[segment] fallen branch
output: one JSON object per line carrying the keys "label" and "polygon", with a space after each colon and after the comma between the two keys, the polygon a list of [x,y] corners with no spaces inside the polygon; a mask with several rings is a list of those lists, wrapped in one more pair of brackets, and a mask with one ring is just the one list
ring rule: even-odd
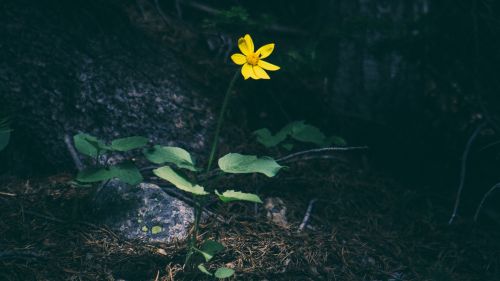
{"label": "fallen branch", "polygon": [[291,159],[304,155],[317,153],[335,151],[339,151],[360,150],[364,150],[369,148],[366,146],[360,146],[358,147],[330,147],[315,149],[307,150],[294,153],[276,160],[278,162],[286,163],[287,162]]}
{"label": "fallen branch", "polygon": [[310,201],[307,208],[305,215],[302,221],[302,222],[299,227],[298,232],[302,232],[303,230],[306,226],[310,218],[311,213],[312,211],[313,205],[317,200],[316,198],[311,200]]}
{"label": "fallen branch", "polygon": [[64,139],[66,146],[78,171],[82,171],[84,167],[84,166],[80,158],[79,157],[77,152],[75,148],[74,147],[72,138],[67,134],[65,134]]}
{"label": "fallen branch", "polygon": [[500,188],[500,182],[498,183],[497,183],[487,192],[486,192],[481,201],[480,204],[479,204],[474,216],[474,220],[476,223],[480,212],[487,198],[495,189]]}
{"label": "fallen branch", "polygon": [[483,127],[488,123],[484,122],[478,126],[470,137],[467,143],[462,157],[461,168],[459,187],[458,188],[455,202],[453,212],[448,223],[448,224],[452,224],[457,214],[457,213],[461,198],[461,195],[464,185],[466,169],[466,164],[469,152],[473,142],[477,136],[483,128]]}

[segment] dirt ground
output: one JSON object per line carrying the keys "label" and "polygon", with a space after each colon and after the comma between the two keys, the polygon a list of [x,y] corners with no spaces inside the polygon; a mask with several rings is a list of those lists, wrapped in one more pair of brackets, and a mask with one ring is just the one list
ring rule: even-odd
{"label": "dirt ground", "polygon": [[[492,227],[487,228],[461,220],[452,226],[446,225],[452,201],[418,193],[384,177],[329,160],[292,163],[287,171],[271,180],[255,176],[243,177],[239,182],[249,190],[256,188],[262,198],[280,198],[286,208],[287,226],[283,227],[267,220],[265,207],[250,204],[212,205],[211,209],[222,214],[223,220],[209,219],[203,226],[201,237],[219,239],[227,249],[210,263],[210,269],[223,265],[236,269],[236,275],[230,280],[369,280],[373,281],[422,280],[500,280],[500,257],[499,232]],[[71,175],[64,174],[40,179],[3,178],[0,184],[0,280],[204,280],[205,276],[182,269],[185,250],[185,243],[148,245],[135,241],[127,241],[93,220],[87,207],[91,194],[90,189],[74,186]],[[302,232],[297,230],[312,199],[317,199],[313,205],[308,225]]]}

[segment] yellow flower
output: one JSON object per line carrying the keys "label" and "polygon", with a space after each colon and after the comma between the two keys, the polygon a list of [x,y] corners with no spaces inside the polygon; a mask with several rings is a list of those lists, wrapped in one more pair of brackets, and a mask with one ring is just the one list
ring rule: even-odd
{"label": "yellow flower", "polygon": [[256,79],[270,79],[269,75],[267,74],[265,70],[271,71],[275,71],[280,69],[280,67],[270,63],[263,61],[262,59],[267,57],[273,52],[274,48],[274,43],[268,44],[263,46],[254,53],[254,45],[251,36],[247,34],[238,40],[238,44],[239,48],[242,53],[233,54],[231,58],[234,63],[238,65],[242,65],[241,72],[245,80],[249,78]]}

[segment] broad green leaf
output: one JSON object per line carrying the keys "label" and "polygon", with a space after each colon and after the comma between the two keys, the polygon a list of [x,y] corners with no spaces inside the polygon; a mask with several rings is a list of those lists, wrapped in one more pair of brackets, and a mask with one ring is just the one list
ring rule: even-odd
{"label": "broad green leaf", "polygon": [[247,201],[257,203],[263,203],[261,199],[257,195],[250,193],[245,193],[237,191],[232,190],[228,190],[221,194],[216,190],[215,191],[216,195],[218,196],[220,200],[224,202],[239,201]]}
{"label": "broad green leaf", "polygon": [[287,137],[292,131],[295,126],[299,123],[303,123],[303,121],[296,121],[288,124],[279,131],[274,136],[270,131],[270,130],[266,128],[260,129],[254,132],[254,133],[257,137],[257,141],[262,144],[268,148],[273,147],[284,141]]}
{"label": "broad green leaf", "polygon": [[213,276],[213,274],[209,272],[203,264],[200,264],[197,266],[198,268],[201,272],[206,274],[210,276]]}
{"label": "broad green leaf", "polygon": [[[260,129],[254,132],[257,138],[257,141],[267,147],[272,147],[277,145],[284,141],[289,137],[301,142],[313,143],[318,146],[327,146],[333,143],[339,145],[345,145],[345,141],[342,138],[336,137],[327,138],[321,130],[314,126],[306,124],[304,121],[296,121],[288,124],[274,135],[266,128]],[[292,148],[292,146],[288,144],[284,144],[283,147],[288,150]]]}
{"label": "broad green leaf", "polygon": [[184,168],[192,171],[196,171],[198,170],[195,166],[194,162],[190,154],[185,150],[181,148],[175,147],[163,146],[155,145],[152,149],[148,149],[144,150],[144,154],[147,159],[152,162],[156,164],[172,163],[173,164],[180,168]]}
{"label": "broad green leaf", "polygon": [[98,156],[98,147],[97,147],[92,143],[90,141],[91,138],[96,140],[95,138],[91,136],[86,134],[81,133],[76,135],[73,138],[75,146],[76,149],[81,153],[88,156],[95,158]]}
{"label": "broad green leaf", "polygon": [[211,240],[207,240],[202,244],[201,249],[195,249],[205,258],[206,262],[210,261],[216,254],[223,251],[225,247],[221,244],[215,241]]}
{"label": "broad green leaf", "polygon": [[229,153],[218,160],[218,164],[221,170],[228,173],[261,173],[269,177],[274,177],[282,167],[273,159],[269,157],[264,157],[258,158],[253,155],[244,155],[236,153]]}
{"label": "broad green leaf", "polygon": [[235,272],[233,269],[228,268],[224,267],[220,267],[222,268],[218,268],[214,274],[216,278],[221,279],[228,278],[232,276]]}
{"label": "broad green leaf", "polygon": [[109,150],[110,148],[103,143],[102,141],[97,139],[97,138],[87,134],[81,133],[79,133],[73,137],[74,141],[75,147],[79,152],[85,155],[95,158],[98,156],[101,151]]}
{"label": "broad green leaf", "polygon": [[316,127],[310,125],[304,124],[303,122],[293,127],[293,129],[291,133],[291,137],[299,141],[304,142],[308,142],[321,146],[325,145],[326,140],[326,136]]}
{"label": "broad green leaf", "polygon": [[273,147],[277,145],[286,139],[287,135],[287,133],[277,133],[276,135],[272,135],[272,134],[269,129],[265,128],[263,128],[253,132],[256,136],[257,141],[265,146],[266,148]]}
{"label": "broad green leaf", "polygon": [[163,166],[152,171],[157,176],[171,183],[181,190],[197,195],[207,195],[203,187],[199,185],[194,185],[187,180],[182,177],[175,172],[168,166]]}
{"label": "broad green leaf", "polygon": [[135,185],[138,184],[143,181],[143,178],[140,172],[136,166],[132,163],[121,163],[114,166],[110,167],[110,170],[114,178],[117,178],[126,183],[131,185]]}
{"label": "broad green leaf", "polygon": [[148,140],[147,138],[139,136],[131,136],[133,137],[129,137],[117,139],[112,141],[110,147],[114,150],[123,152],[143,147],[147,144]]}
{"label": "broad green leaf", "polygon": [[109,169],[103,168],[99,168],[91,167],[79,172],[76,179],[80,182],[90,183],[95,182],[99,182],[107,180],[113,178],[113,174]]}
{"label": "broad green leaf", "polygon": [[90,183],[95,182],[99,182],[112,179],[117,178],[124,182],[128,184],[134,185],[139,183],[143,180],[142,176],[137,168],[134,164],[130,163],[120,163],[120,164],[113,166],[109,168],[96,168],[94,167],[86,169],[78,173],[77,180],[81,182],[86,182]]}

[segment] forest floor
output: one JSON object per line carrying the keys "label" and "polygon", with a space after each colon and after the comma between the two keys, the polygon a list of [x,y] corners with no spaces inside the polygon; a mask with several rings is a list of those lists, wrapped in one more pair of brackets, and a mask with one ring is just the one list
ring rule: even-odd
{"label": "forest floor", "polygon": [[[306,163],[294,163],[289,170],[271,180],[250,176],[245,181],[253,180],[262,198],[280,197],[286,207],[287,227],[277,225],[267,219],[265,209],[261,206],[256,210],[253,205],[237,203],[226,206],[215,206],[225,220],[211,220],[204,224],[201,236],[215,238],[226,246],[224,253],[214,258],[211,268],[223,265],[236,269],[235,280],[382,280],[387,281],[408,280],[500,280],[500,248],[498,232],[461,221],[452,226],[447,225],[451,202],[428,197],[380,175],[376,175],[342,164],[333,164],[327,160],[317,160]],[[151,245],[123,239],[104,226],[93,222],[87,206],[92,194],[89,190],[70,184],[72,177],[64,174],[47,178],[26,180],[5,178],[0,182],[0,280],[203,280],[205,276],[183,272],[182,266],[185,250],[185,243]],[[311,199],[316,199],[307,227],[302,231],[297,231]]]}

